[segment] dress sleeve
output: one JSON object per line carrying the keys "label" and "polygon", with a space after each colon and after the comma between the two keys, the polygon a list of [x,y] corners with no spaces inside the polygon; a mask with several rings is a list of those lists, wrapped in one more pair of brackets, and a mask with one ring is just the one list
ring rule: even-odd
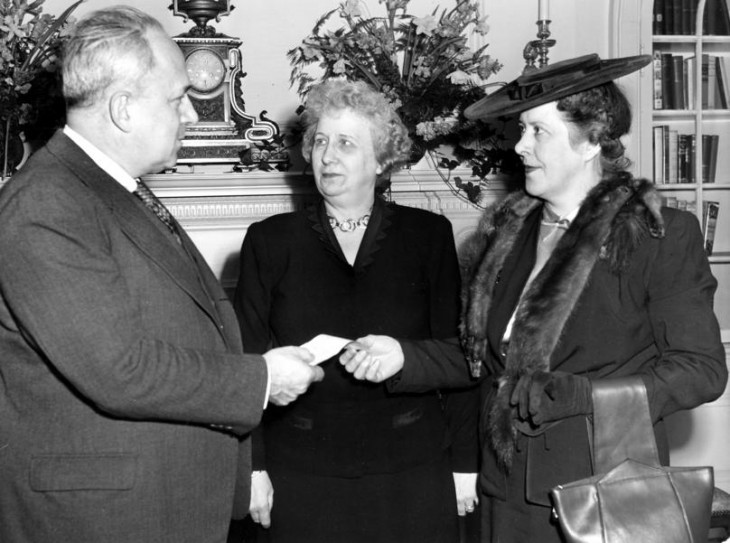
{"label": "dress sleeve", "polygon": [[434,373],[444,375],[453,369],[456,384],[466,376],[466,385],[458,388],[445,387],[440,383],[429,388],[441,388],[442,404],[451,442],[449,449],[453,472],[476,472],[478,452],[477,419],[479,404],[479,389],[469,381],[466,361],[456,337],[458,333],[460,298],[460,274],[451,224],[445,217],[438,217],[433,233],[424,245],[429,273],[429,288],[431,341],[407,342],[403,346],[407,364],[432,365]]}
{"label": "dress sleeve", "polygon": [[404,369],[391,380],[390,386],[395,392],[420,392],[437,389],[469,387],[472,383],[469,373],[467,363],[458,338],[458,331],[460,299],[460,273],[451,224],[445,217],[439,217],[438,226],[429,238],[428,264],[429,269],[431,328],[431,339],[419,341],[402,340],[401,345],[405,358]]}
{"label": "dress sleeve", "polygon": [[679,410],[692,408],[721,396],[727,382],[728,375],[718,322],[713,310],[713,298],[717,285],[716,279],[712,276],[708,260],[704,252],[701,233],[698,222],[690,213],[676,213],[666,216],[666,236],[659,244],[655,259],[648,268],[646,277],[648,297],[647,308],[660,358],[643,376],[647,386],[651,413],[655,421]]}
{"label": "dress sleeve", "polygon": [[269,256],[266,241],[259,224],[252,224],[249,228],[243,241],[240,253],[238,280],[234,296],[234,305],[239,322],[245,352],[262,354],[272,347],[272,341],[269,323],[269,317],[271,309],[271,285]]}
{"label": "dress sleeve", "polygon": [[[271,289],[269,276],[266,272],[268,265],[268,254],[265,238],[261,232],[260,225],[252,224],[249,228],[242,244],[239,263],[239,275],[234,297],[234,306],[239,322],[245,352],[263,354],[273,346],[268,323],[270,311]],[[263,424],[259,424],[251,433],[252,439],[252,470],[266,470]],[[264,412],[264,422],[267,417]]]}

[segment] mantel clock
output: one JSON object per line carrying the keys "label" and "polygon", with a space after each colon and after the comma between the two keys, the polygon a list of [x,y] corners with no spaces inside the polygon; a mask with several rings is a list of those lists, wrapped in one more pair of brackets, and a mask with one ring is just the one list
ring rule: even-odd
{"label": "mantel clock", "polygon": [[178,156],[178,164],[208,163],[238,163],[242,152],[254,146],[256,142],[268,141],[279,134],[278,126],[261,115],[258,119],[246,113],[242,92],[242,81],[246,74],[242,70],[241,39],[218,33],[207,23],[211,18],[220,21],[220,16],[229,15],[233,7],[230,0],[174,0],[170,8],[174,15],[194,20],[195,24],[188,32],[172,38],[183,51],[186,67],[191,84],[189,96],[200,120],[196,123],[188,126],[183,144]]}

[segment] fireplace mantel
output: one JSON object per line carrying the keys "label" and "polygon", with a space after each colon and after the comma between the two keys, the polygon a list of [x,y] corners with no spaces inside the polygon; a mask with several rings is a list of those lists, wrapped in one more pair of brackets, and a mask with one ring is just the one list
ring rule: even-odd
{"label": "fireplace mantel", "polygon": [[[228,290],[235,286],[238,270],[238,254],[248,226],[271,215],[297,210],[318,198],[311,176],[292,172],[267,172],[253,171],[238,173],[174,173],[149,176],[144,179],[180,222],[195,242],[216,274]],[[412,169],[395,172],[391,178],[391,199],[400,204],[420,208],[444,215],[451,220],[458,246],[474,228],[482,210],[454,194],[435,169]],[[491,202],[505,194],[505,185],[499,178],[490,179],[482,203]],[[468,170],[452,174],[468,178]]]}

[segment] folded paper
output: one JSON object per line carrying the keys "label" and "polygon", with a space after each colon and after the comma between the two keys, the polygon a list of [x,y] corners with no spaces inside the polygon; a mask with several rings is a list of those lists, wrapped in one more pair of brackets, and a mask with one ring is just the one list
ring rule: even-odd
{"label": "folded paper", "polygon": [[331,358],[339,353],[351,340],[325,334],[320,334],[300,346],[307,349],[316,357],[310,364],[315,365]]}

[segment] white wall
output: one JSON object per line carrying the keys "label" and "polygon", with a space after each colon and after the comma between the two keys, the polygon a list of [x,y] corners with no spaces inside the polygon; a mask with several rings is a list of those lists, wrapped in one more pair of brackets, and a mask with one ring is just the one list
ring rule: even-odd
{"label": "white wall", "polygon": [[[222,18],[220,23],[212,23],[218,31],[241,39],[244,67],[246,73],[244,96],[248,113],[257,116],[264,109],[275,122],[285,125],[292,119],[299,103],[297,95],[289,86],[290,67],[285,54],[307,35],[318,18],[327,11],[336,7],[341,0],[233,0],[234,9],[230,16]],[[606,56],[608,51],[607,20],[610,0],[550,0],[551,32],[557,43],[550,53],[550,62],[592,52]],[[519,75],[524,65],[522,54],[525,44],[536,37],[537,0],[480,0],[483,15],[487,15],[491,29],[485,40],[489,45],[488,52],[505,66],[493,81],[510,80]],[[75,12],[79,16],[99,8],[124,3],[137,7],[158,18],[171,35],[183,34],[192,26],[192,22],[184,23],[182,17],[174,17],[168,8],[172,0],[87,0]],[[437,6],[446,7],[453,6],[453,0],[412,0],[409,12],[415,15],[427,15]],[[44,6],[47,12],[57,14],[71,4],[71,0],[48,0]],[[385,8],[375,0],[363,0],[373,16],[382,13]]]}

